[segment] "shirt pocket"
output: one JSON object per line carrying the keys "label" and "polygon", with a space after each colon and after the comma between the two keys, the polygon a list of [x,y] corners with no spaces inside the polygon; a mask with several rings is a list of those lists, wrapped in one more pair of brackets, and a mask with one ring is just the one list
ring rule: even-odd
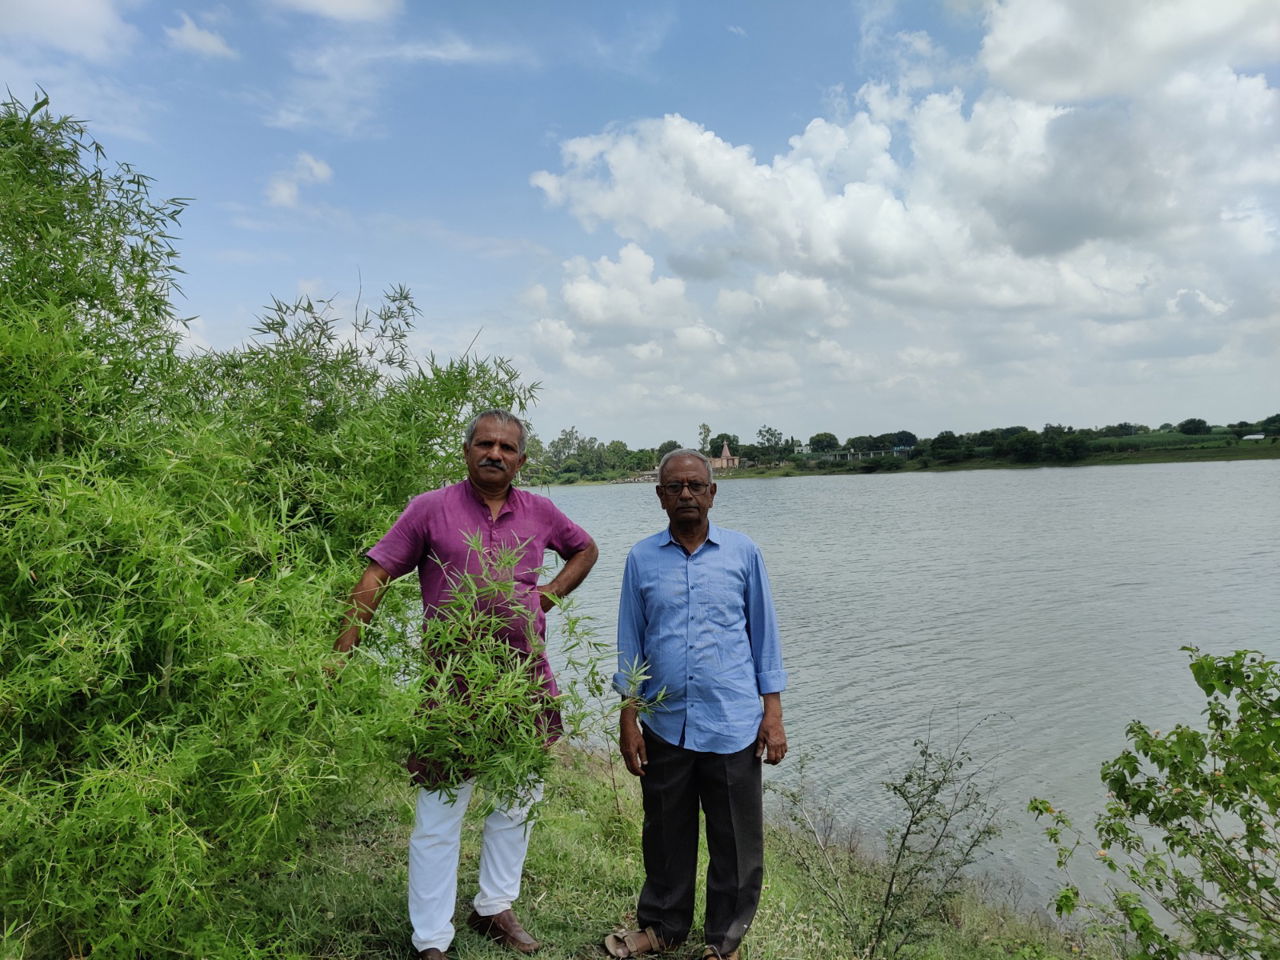
{"label": "shirt pocket", "polygon": [[737,635],[745,632],[745,601],[742,595],[728,584],[723,582],[710,584],[705,601],[706,606],[705,611],[707,622],[715,629],[727,632],[737,640]]}

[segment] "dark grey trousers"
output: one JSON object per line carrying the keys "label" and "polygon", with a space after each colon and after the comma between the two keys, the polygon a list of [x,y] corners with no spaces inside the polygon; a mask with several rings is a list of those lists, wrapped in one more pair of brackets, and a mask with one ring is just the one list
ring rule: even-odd
{"label": "dark grey trousers", "polygon": [[641,781],[644,811],[642,842],[646,879],[639,898],[637,915],[640,928],[652,927],[669,946],[686,940],[693,920],[700,806],[704,813],[709,857],[706,884],[705,942],[725,955],[737,948],[756,913],[763,881],[763,826],[761,766],[753,744],[734,754],[702,753],[671,745],[644,729],[648,763]]}

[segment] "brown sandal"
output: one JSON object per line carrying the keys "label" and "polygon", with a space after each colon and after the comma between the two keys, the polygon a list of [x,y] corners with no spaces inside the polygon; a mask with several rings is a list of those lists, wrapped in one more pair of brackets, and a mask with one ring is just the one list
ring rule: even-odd
{"label": "brown sandal", "polygon": [[736,948],[728,954],[722,954],[714,947],[709,945],[705,947],[701,960],[739,960],[739,949]]}
{"label": "brown sandal", "polygon": [[604,937],[604,946],[610,956],[624,960],[663,950],[666,946],[651,926],[645,929],[622,932],[612,932]]}

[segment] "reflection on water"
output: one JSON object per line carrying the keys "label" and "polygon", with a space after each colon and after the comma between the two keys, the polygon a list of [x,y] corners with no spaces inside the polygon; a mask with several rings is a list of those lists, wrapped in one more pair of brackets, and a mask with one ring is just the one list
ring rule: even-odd
{"label": "reflection on water", "polygon": [[[783,700],[792,750],[811,757],[805,777],[829,792],[844,819],[875,835],[891,822],[891,799],[881,784],[910,760],[912,740],[926,731],[964,729],[988,713],[1008,715],[982,727],[970,744],[976,757],[997,757],[998,795],[1010,823],[986,869],[1025,878],[1037,906],[1046,902],[1054,883],[1051,851],[1023,810],[1030,795],[1045,795],[1085,825],[1104,800],[1097,767],[1124,747],[1124,726],[1135,718],[1165,729],[1175,722],[1198,723],[1203,703],[1179,647],[1192,644],[1215,653],[1248,646],[1280,658],[1274,615],[1280,591],[1280,464],[1275,461],[1234,462],[722,481],[712,515],[715,522],[749,533],[764,550],[779,612],[790,679]],[[651,485],[555,487],[545,492],[596,538],[602,552],[596,569],[578,593],[579,606],[611,638],[622,568],[629,545],[666,524]],[[770,775],[794,777],[797,765],[787,762]]]}

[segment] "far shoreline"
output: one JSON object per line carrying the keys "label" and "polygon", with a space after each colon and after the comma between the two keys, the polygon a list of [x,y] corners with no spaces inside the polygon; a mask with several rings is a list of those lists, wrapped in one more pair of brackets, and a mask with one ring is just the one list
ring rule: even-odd
{"label": "far shoreline", "polygon": [[[1138,451],[1096,453],[1071,462],[1045,462],[1019,463],[1004,459],[976,457],[954,463],[939,463],[929,458],[903,459],[900,467],[889,469],[861,469],[868,461],[844,462],[837,464],[814,460],[790,462],[768,467],[754,467],[717,471],[714,479],[766,479],[788,477],[895,474],[920,472],[937,473],[977,470],[1019,470],[1143,464],[1280,460],[1280,443],[1273,443],[1270,438],[1265,442],[1237,443],[1229,446],[1166,448]],[[568,484],[530,482],[528,486],[588,486],[644,483],[652,481],[652,472],[609,479],[580,479]]]}

